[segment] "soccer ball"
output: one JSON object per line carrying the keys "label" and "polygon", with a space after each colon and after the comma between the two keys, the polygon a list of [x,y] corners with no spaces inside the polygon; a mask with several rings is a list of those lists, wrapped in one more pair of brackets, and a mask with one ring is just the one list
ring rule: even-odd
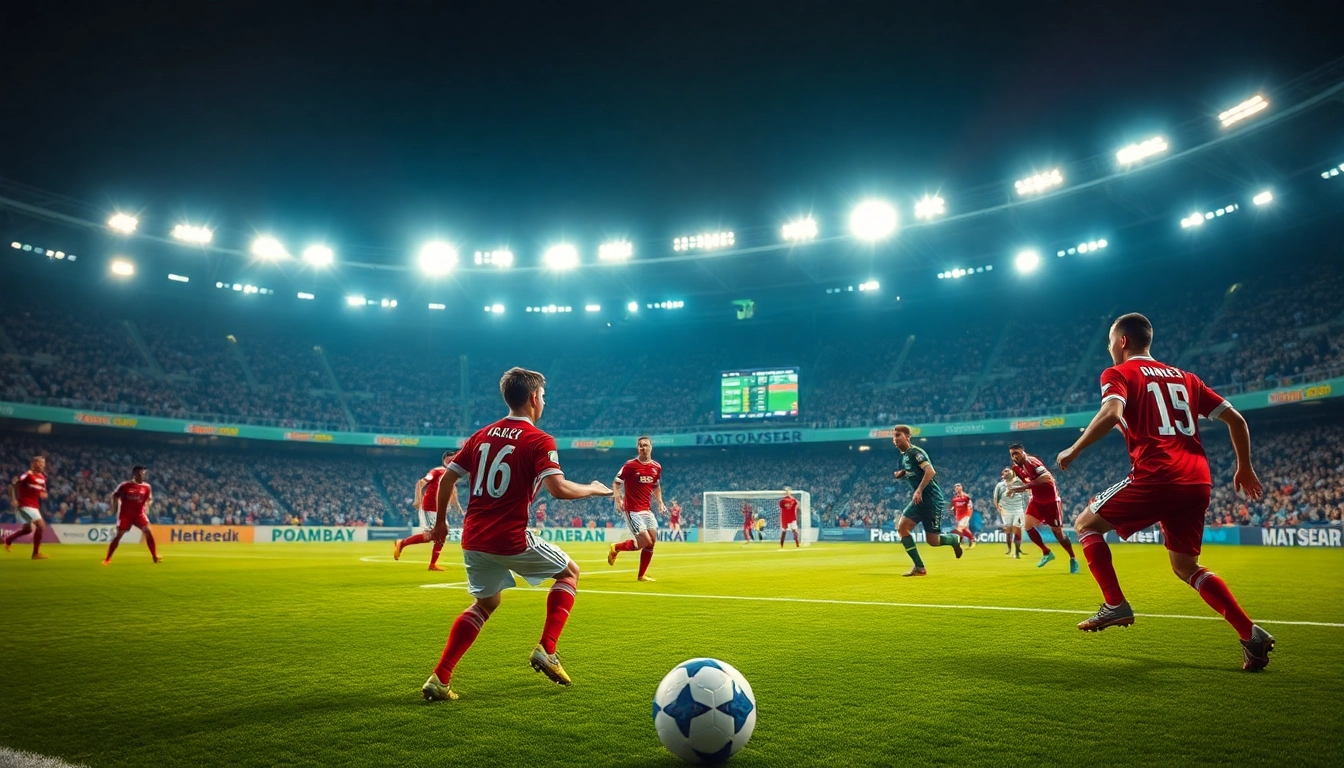
{"label": "soccer ball", "polygon": [[755,699],[751,687],[738,670],[723,661],[698,657],[679,664],[664,677],[655,692],[652,711],[654,724],[661,741],[668,750],[689,764],[722,763],[740,750],[751,738],[757,718]]}

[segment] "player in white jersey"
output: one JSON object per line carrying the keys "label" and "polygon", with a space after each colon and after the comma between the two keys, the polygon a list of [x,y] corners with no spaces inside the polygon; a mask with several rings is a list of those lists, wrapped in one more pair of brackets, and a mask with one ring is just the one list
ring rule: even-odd
{"label": "player in white jersey", "polygon": [[1001,473],[1002,480],[996,485],[993,495],[993,502],[1001,517],[1001,522],[1007,541],[1007,556],[1021,558],[1021,544],[1027,500],[1026,495],[1010,492],[1019,485],[1011,469],[1005,467]]}

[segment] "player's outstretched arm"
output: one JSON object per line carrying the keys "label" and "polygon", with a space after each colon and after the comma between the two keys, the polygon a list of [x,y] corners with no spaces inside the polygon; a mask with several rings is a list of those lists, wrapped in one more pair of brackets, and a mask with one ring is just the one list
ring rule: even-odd
{"label": "player's outstretched arm", "polygon": [[456,484],[463,477],[450,468],[445,473],[440,480],[435,501],[436,516],[431,538],[436,543],[441,544],[446,540],[447,532],[446,514],[449,508],[460,510],[460,506],[457,501]]}
{"label": "player's outstretched arm", "polygon": [[1120,423],[1123,417],[1123,402],[1118,399],[1111,399],[1104,402],[1097,413],[1074,444],[1057,455],[1057,462],[1062,470],[1067,470],[1069,466],[1083,450],[1100,440]]}
{"label": "player's outstretched arm", "polygon": [[1250,432],[1246,419],[1234,408],[1229,406],[1216,416],[1227,425],[1237,461],[1237,466],[1233,481],[1235,489],[1244,493],[1247,498],[1254,500],[1262,497],[1263,489],[1251,462]]}
{"label": "player's outstretched arm", "polygon": [[568,480],[563,475],[553,474],[545,477],[543,482],[548,491],[554,498],[564,500],[573,500],[598,496],[609,496],[614,495],[612,489],[595,480],[588,484],[579,484]]}

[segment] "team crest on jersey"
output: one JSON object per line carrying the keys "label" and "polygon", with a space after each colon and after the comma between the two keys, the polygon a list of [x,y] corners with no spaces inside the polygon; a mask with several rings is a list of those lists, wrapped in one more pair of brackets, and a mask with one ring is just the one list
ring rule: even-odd
{"label": "team crest on jersey", "polygon": [[558,456],[558,451],[553,450],[548,452],[548,456],[551,462],[558,464],[559,463]]}

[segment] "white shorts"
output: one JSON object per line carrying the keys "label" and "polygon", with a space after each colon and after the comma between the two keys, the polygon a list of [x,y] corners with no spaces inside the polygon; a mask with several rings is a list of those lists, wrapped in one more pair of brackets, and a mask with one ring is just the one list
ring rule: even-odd
{"label": "white shorts", "polygon": [[572,561],[566,553],[548,542],[535,538],[529,530],[526,534],[527,549],[515,555],[499,555],[465,549],[463,554],[469,593],[474,597],[481,598],[493,596],[503,590],[517,586],[514,574],[523,578],[530,586],[537,586],[546,580],[554,578],[567,568]]}
{"label": "white shorts", "polygon": [[794,522],[790,522],[787,526],[782,526],[780,530],[787,531],[795,531],[799,530],[798,524],[795,520]]}
{"label": "white shorts", "polygon": [[21,522],[27,524],[36,522],[43,519],[39,509],[30,507],[19,507],[17,511],[17,516]]}
{"label": "white shorts", "polygon": [[1005,513],[1001,513],[1003,527],[1016,527],[1020,528],[1024,527],[1025,513],[1026,512]]}
{"label": "white shorts", "polygon": [[645,531],[657,531],[657,520],[651,511],[627,512],[627,517],[628,527],[631,533],[636,537],[641,533]]}
{"label": "white shorts", "polygon": [[419,510],[419,519],[423,533],[430,534],[433,529],[437,513],[430,513],[423,510]]}

